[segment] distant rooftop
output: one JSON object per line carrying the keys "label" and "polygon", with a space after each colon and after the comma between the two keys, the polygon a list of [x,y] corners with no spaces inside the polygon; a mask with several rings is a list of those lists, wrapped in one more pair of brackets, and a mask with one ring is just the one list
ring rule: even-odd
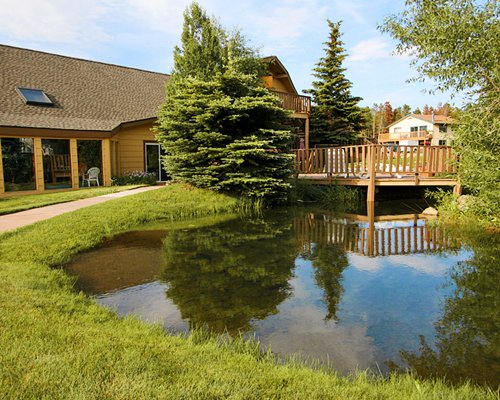
{"label": "distant rooftop", "polygon": [[[428,114],[410,114],[403,117],[389,125],[385,128],[388,128],[392,126],[409,117],[411,117],[419,119],[428,122],[436,124],[450,124],[454,122],[453,118],[447,116],[439,115],[434,115],[434,117],[432,115]],[[434,122],[433,123],[433,118],[434,118]]]}

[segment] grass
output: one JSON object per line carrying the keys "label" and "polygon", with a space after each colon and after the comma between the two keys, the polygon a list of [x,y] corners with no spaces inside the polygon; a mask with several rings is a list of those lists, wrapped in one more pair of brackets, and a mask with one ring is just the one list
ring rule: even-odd
{"label": "grass", "polygon": [[141,223],[159,221],[176,224],[188,218],[223,215],[240,211],[242,206],[236,199],[179,185],[172,185],[161,189],[115,200],[83,209],[0,235],[0,353],[0,397],[10,399],[248,399],[496,399],[494,392],[466,385],[452,388],[439,381],[419,380],[409,375],[395,375],[387,379],[374,378],[362,373],[346,379],[324,369],[315,370],[294,361],[277,363],[269,353],[262,354],[255,343],[195,332],[187,337],[165,333],[159,326],[149,325],[131,317],[119,319],[114,312],[103,308],[81,293],[75,293],[72,280],[60,269],[52,267],[62,264],[79,251],[89,248],[117,233],[132,229]]}
{"label": "grass", "polygon": [[0,215],[8,214],[40,207],[77,200],[94,197],[107,194],[119,192],[139,187],[144,185],[129,185],[127,186],[97,187],[89,188],[82,188],[78,190],[52,193],[48,193],[0,198]]}

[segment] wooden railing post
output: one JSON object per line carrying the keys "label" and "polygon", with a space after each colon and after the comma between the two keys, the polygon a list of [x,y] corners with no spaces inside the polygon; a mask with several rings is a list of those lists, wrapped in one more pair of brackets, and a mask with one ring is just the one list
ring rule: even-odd
{"label": "wooden railing post", "polygon": [[376,145],[371,145],[368,150],[369,158],[368,172],[369,176],[369,180],[367,198],[367,202],[373,202],[375,199],[375,188],[376,170],[375,165],[376,149],[377,151]]}

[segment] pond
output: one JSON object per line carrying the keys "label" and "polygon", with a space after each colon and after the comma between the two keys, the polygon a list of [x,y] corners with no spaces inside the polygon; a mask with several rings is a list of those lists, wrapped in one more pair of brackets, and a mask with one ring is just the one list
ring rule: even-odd
{"label": "pond", "polygon": [[410,367],[421,376],[445,376],[454,383],[467,378],[477,383],[497,387],[500,370],[498,265],[499,245],[498,235],[475,236],[467,240],[437,227],[435,223],[410,210],[398,215],[383,215],[383,208],[369,210],[363,214],[342,214],[306,208],[275,211],[260,217],[231,218],[173,229],[146,229],[117,236],[100,247],[79,255],[65,269],[78,276],[77,287],[94,296],[100,304],[113,308],[121,315],[134,314],[149,322],[159,323],[171,332],[186,332],[193,327],[202,327],[215,332],[253,336],[279,356],[298,354],[306,360],[321,360],[344,374],[357,370],[370,370],[379,375]]}

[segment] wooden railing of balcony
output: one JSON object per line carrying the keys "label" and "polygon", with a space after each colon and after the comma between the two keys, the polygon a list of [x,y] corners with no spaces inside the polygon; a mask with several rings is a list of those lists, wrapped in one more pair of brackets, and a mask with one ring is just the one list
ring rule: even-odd
{"label": "wooden railing of balcony", "polygon": [[427,131],[416,131],[412,132],[404,132],[384,133],[380,133],[377,140],[381,143],[388,142],[403,140],[424,140],[426,136],[433,132]]}
{"label": "wooden railing of balcony", "polygon": [[345,177],[367,175],[371,176],[396,174],[407,175],[427,174],[428,176],[452,174],[456,173],[456,155],[450,146],[400,146],[370,145],[360,145],[358,146],[347,146],[331,148],[299,149],[294,151],[296,158],[296,171],[300,174],[325,174],[330,177],[341,175]]}
{"label": "wooden railing of balcony", "polygon": [[291,110],[297,113],[305,113],[309,114],[311,107],[311,98],[307,96],[294,95],[290,93],[271,90],[273,94],[274,94],[281,99],[283,109]]}

